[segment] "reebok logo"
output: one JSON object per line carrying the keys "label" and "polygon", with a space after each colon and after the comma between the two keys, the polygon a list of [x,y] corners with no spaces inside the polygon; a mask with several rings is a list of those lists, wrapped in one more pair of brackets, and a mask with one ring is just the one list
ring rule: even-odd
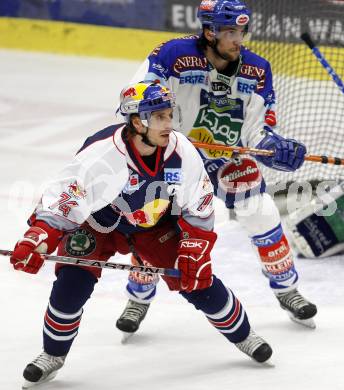
{"label": "reebok logo", "polygon": [[202,249],[202,243],[200,242],[183,241],[182,241],[181,244],[181,248],[197,248]]}

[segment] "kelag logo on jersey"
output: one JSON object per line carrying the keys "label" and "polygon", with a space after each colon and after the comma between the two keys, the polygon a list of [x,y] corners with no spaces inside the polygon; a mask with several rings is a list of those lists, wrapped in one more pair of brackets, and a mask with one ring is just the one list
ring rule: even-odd
{"label": "kelag logo on jersey", "polygon": [[164,181],[170,184],[172,184],[181,183],[182,179],[182,175],[181,170],[180,168],[165,168],[164,173]]}
{"label": "kelag logo on jersey", "polygon": [[236,145],[240,139],[241,135],[242,120],[235,122],[232,119],[229,113],[225,112],[221,113],[215,111],[215,110],[205,107],[201,109],[193,127],[196,128],[204,129],[204,132],[210,132],[213,136],[214,141],[222,143],[226,145]]}
{"label": "kelag logo on jersey", "polygon": [[[217,95],[202,90],[200,98],[201,107],[193,127],[188,136],[194,140],[207,143],[221,143],[225,145],[237,145],[241,137],[241,130],[243,122],[243,101],[240,99],[231,99],[225,94]],[[232,152],[227,151],[217,151],[212,149],[202,150],[203,153],[212,158],[217,158],[224,157],[231,158]]]}

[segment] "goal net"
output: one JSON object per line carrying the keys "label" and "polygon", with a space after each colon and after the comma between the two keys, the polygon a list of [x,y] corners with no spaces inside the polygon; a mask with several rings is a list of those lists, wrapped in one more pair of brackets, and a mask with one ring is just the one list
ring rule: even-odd
{"label": "goal net", "polygon": [[[300,38],[301,33],[308,32],[320,50],[342,80],[344,80],[344,1],[316,0],[245,0],[246,4],[253,10],[252,35],[246,46],[271,62],[277,101],[277,110],[278,132],[284,136],[302,141],[307,147],[309,154],[344,157],[344,95],[312,52]],[[310,162],[305,162],[302,168],[294,173],[287,173],[264,169],[264,176],[269,186],[281,182],[317,182],[327,180],[344,180],[344,167]]]}

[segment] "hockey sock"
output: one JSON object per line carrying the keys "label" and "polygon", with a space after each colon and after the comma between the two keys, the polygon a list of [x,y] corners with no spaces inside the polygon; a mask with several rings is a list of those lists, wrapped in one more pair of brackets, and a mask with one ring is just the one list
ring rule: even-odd
{"label": "hockey sock", "polygon": [[129,299],[130,299],[139,303],[147,304],[151,302],[154,298],[156,293],[156,284],[158,283],[159,279],[157,275],[150,275],[144,274],[137,272],[130,272],[128,279],[128,283],[126,287]]}
{"label": "hockey sock", "polygon": [[264,275],[268,277],[270,281],[270,286],[274,291],[275,293],[284,292],[297,288],[298,274],[294,266],[293,255],[287,239],[284,234],[284,233],[280,223],[277,227],[261,235],[256,235],[252,237],[252,244],[257,247],[258,255],[262,263]]}
{"label": "hockey sock", "polygon": [[47,310],[44,318],[43,337],[44,351],[53,356],[65,356],[69,351],[74,339],[77,335],[82,315],[83,309],[82,308],[92,293],[97,280],[92,273],[77,267],[67,266],[60,269],[58,273],[57,278],[53,285]]}
{"label": "hockey sock", "polygon": [[180,292],[182,296],[195,306],[197,310],[201,310],[206,316],[209,322],[232,343],[237,343],[243,341],[248,336],[250,329],[250,325],[245,311],[239,300],[235,296],[231,290],[226,288],[220,279],[213,275],[213,284],[208,288],[200,290],[196,290],[190,293]]}

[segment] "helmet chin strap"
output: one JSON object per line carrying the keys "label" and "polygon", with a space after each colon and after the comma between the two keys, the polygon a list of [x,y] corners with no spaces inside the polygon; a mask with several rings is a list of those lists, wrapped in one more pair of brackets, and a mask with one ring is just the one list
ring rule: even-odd
{"label": "helmet chin strap", "polygon": [[141,136],[142,142],[151,147],[156,147],[158,146],[154,144],[149,140],[148,135],[149,128],[148,127],[144,127],[146,128],[146,132],[144,133],[136,133]]}

